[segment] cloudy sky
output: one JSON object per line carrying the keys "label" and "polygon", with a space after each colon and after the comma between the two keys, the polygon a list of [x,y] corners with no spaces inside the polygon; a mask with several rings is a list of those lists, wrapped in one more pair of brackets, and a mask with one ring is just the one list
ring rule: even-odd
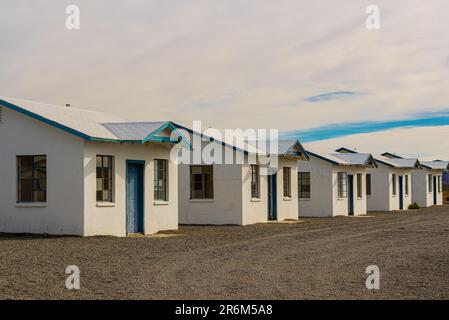
{"label": "cloudy sky", "polygon": [[[204,125],[222,128],[277,128],[289,136],[298,136],[321,147],[330,147],[343,143],[366,148],[388,148],[411,154],[420,142],[428,157],[438,156],[435,143],[448,143],[441,157],[449,158],[449,140],[435,135],[449,132],[449,0],[394,0],[316,0],[312,1],[300,0],[86,0],[79,1],[46,0],[0,0],[0,95],[61,104],[70,103],[74,106],[111,112],[131,120],[172,120],[187,124],[200,119]],[[66,5],[77,4],[81,12],[81,28],[77,32],[65,27]],[[365,27],[366,9],[370,4],[380,7],[380,30],[369,30]]]}

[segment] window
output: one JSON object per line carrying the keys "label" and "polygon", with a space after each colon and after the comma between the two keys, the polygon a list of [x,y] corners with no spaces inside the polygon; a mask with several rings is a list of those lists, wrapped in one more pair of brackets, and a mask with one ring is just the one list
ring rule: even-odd
{"label": "window", "polygon": [[46,155],[41,155],[37,156],[17,156],[18,178],[18,202],[46,202],[47,178],[47,174]]}
{"label": "window", "polygon": [[289,167],[283,167],[283,191],[284,197],[291,197],[291,168]]}
{"label": "window", "polygon": [[260,198],[260,169],[258,165],[251,165],[251,197],[254,198]]}
{"label": "window", "polygon": [[405,175],[405,195],[409,195],[409,176],[407,175]]}
{"label": "window", "polygon": [[442,191],[442,176],[438,176],[438,192],[441,193]]}
{"label": "window", "polygon": [[360,200],[362,197],[362,174],[357,174],[357,196]]}
{"label": "window", "polygon": [[112,167],[113,165],[112,156],[106,156],[100,155],[96,157],[96,179],[97,183],[96,192],[96,200],[99,202],[113,202],[113,174]]}
{"label": "window", "polygon": [[338,197],[341,198],[347,198],[347,173],[345,172],[338,172],[337,176],[338,188]]}
{"label": "window", "polygon": [[432,174],[428,174],[428,192],[433,192],[432,176]]}
{"label": "window", "polygon": [[311,196],[311,187],[310,172],[298,172],[298,194],[299,198],[305,199],[309,199]]}
{"label": "window", "polygon": [[396,185],[396,174],[392,174],[392,194],[395,195],[397,194]]}
{"label": "window", "polygon": [[214,195],[213,184],[213,165],[208,165],[206,166],[190,166],[191,199],[213,199]]}
{"label": "window", "polygon": [[168,191],[167,187],[168,177],[168,161],[166,160],[155,159],[154,164],[154,200],[164,201],[168,201]]}
{"label": "window", "polygon": [[366,194],[367,196],[371,196],[371,174],[366,174]]}

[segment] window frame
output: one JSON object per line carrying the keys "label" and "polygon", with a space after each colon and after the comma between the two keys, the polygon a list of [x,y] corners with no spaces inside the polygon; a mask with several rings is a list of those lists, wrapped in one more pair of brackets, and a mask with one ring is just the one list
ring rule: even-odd
{"label": "window frame", "polygon": [[348,173],[346,172],[337,172],[337,190],[338,198],[340,199],[344,199],[348,198]]}
{"label": "window frame", "polygon": [[443,176],[439,175],[437,177],[437,183],[438,193],[441,193],[442,191],[442,177]]}
{"label": "window frame", "polygon": [[[311,172],[309,171],[301,171],[303,172],[298,172],[298,198],[301,199],[311,199]],[[304,187],[308,187],[309,190],[304,190]],[[308,179],[308,184],[303,182],[306,182]]]}
{"label": "window frame", "polygon": [[251,198],[256,199],[260,199],[260,166],[258,165],[252,164],[251,167]]}
{"label": "window frame", "polygon": [[[169,180],[169,164],[167,159],[154,159],[154,173],[153,182],[154,194],[153,192],[154,201],[160,201],[169,202],[169,190],[168,186]],[[162,189],[160,183],[161,179],[159,179],[159,175],[162,171]],[[163,164],[162,168],[158,165]]]}
{"label": "window frame", "polygon": [[[189,167],[190,189],[190,200],[214,200],[214,166],[212,165],[190,165]],[[194,197],[194,188],[193,188],[195,181],[193,181],[193,174],[192,172],[194,168],[201,168],[201,183],[202,187],[201,190],[202,193],[202,197]],[[211,177],[210,185],[211,189],[210,191],[211,197],[206,197],[207,193],[206,187],[207,183],[206,179],[206,175],[204,171],[204,168],[209,168],[211,169],[210,173]]]}
{"label": "window frame", "polygon": [[[366,196],[369,197],[372,195],[372,175],[369,173],[367,173],[366,176]],[[369,193],[368,191],[369,189]]]}
{"label": "window frame", "polygon": [[397,183],[396,179],[397,181],[396,176],[397,175],[393,173],[392,176],[392,194],[393,196],[397,196],[397,188],[396,183],[397,185],[396,181]]}
{"label": "window frame", "polygon": [[433,175],[431,174],[429,174],[427,175],[428,179],[428,193],[432,193],[433,191]]}
{"label": "window frame", "polygon": [[403,177],[405,177],[405,196],[408,196],[409,194],[409,175],[407,174]]}
{"label": "window frame", "polygon": [[[114,183],[114,174],[115,170],[114,161],[114,156],[108,155],[98,154],[100,155],[96,155],[96,203],[114,203],[115,198],[114,195],[115,190]],[[110,161],[110,166],[105,168],[104,163],[104,159],[109,157]],[[103,177],[104,169],[108,169],[110,177],[106,178]],[[107,179],[110,189],[104,189],[104,183]],[[100,201],[98,198],[98,191],[102,191],[102,198]],[[108,191],[108,199],[104,200],[104,191]],[[101,186],[102,186],[101,190],[98,189],[98,179],[101,179]],[[100,156],[101,160],[101,167],[98,167],[97,162],[97,161]],[[98,177],[98,168],[101,168],[101,173],[102,173],[101,177]]]}
{"label": "window frame", "polygon": [[[16,203],[20,204],[21,203],[46,203],[48,199],[47,200],[47,196],[48,184],[47,186],[48,179],[48,175],[47,154],[40,154],[38,155],[17,155],[16,158],[17,185],[16,189],[17,193],[16,195],[17,199]],[[21,158],[27,158],[31,158],[31,178],[21,178],[21,169],[20,162]],[[21,195],[21,188],[23,180],[31,180],[31,201],[26,201],[22,200]],[[45,161],[45,167],[35,165],[36,163],[35,158],[39,157],[43,157]],[[45,178],[40,178],[36,176],[37,170],[45,168]],[[38,201],[35,192],[42,191],[44,196],[43,201]],[[40,181],[45,181],[45,189],[40,189],[39,187]]]}
{"label": "window frame", "polygon": [[363,180],[362,176],[364,176],[361,173],[357,173],[356,175],[357,187],[356,192],[357,190],[357,197],[358,199],[362,199],[363,197],[363,192],[362,188]]}
{"label": "window frame", "polygon": [[283,194],[284,198],[292,198],[291,185],[291,168],[289,167],[283,167]]}

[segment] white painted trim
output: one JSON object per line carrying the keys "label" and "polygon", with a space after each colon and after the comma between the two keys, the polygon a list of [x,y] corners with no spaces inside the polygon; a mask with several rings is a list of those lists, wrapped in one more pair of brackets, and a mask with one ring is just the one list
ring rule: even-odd
{"label": "white painted trim", "polygon": [[96,205],[96,207],[115,207],[115,203],[111,202],[97,202]]}
{"label": "white painted trim", "polygon": [[33,202],[27,203],[23,202],[21,203],[17,203],[16,202],[15,207],[20,208],[40,208],[48,206],[46,202]]}
{"label": "white painted trim", "polygon": [[153,202],[153,205],[158,206],[169,205],[169,203],[170,202],[166,201],[157,200]]}
{"label": "white painted trim", "polygon": [[284,197],[283,200],[286,201],[290,201],[293,199],[290,197]]}
{"label": "white painted trim", "polygon": [[261,202],[261,198],[251,198],[250,201],[253,202]]}
{"label": "white painted trim", "polygon": [[216,200],[212,199],[189,199],[190,202],[194,202],[195,204],[195,202],[200,203],[202,202],[207,203],[213,202]]}

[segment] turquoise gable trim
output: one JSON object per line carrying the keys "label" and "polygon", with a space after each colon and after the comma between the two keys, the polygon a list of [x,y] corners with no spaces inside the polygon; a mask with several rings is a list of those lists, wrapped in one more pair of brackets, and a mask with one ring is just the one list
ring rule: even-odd
{"label": "turquoise gable trim", "polygon": [[[179,127],[170,121],[165,123],[160,127],[151,133],[145,138],[142,141],[142,143],[149,142],[162,142],[176,144],[180,142],[182,142],[191,150],[193,150],[193,147],[191,143],[181,134],[177,132]],[[158,137],[157,134],[168,128],[178,136],[179,140],[173,140],[168,137]]]}

